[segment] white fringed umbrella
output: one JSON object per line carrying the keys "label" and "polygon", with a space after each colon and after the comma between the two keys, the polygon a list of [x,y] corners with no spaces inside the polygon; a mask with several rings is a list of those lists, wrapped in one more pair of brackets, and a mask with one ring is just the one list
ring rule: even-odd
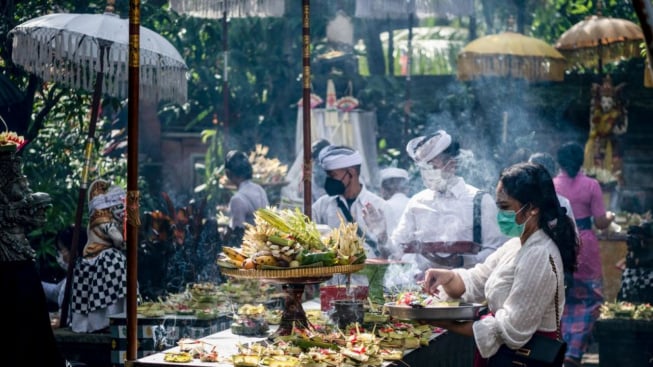
{"label": "white fringed umbrella", "polygon": [[[127,79],[129,43],[129,21],[111,12],[99,14],[54,13],[32,19],[17,26],[10,32],[13,37],[12,61],[44,81],[60,83],[69,87],[89,91],[95,91],[98,73],[103,74],[100,87],[103,94],[126,99],[128,87]],[[140,90],[143,97],[180,103],[185,103],[187,94],[186,63],[173,45],[160,35],[144,27],[140,27],[141,41],[140,60]]]}
{"label": "white fringed umbrella", "polygon": [[[41,16],[25,22],[12,29],[10,33],[13,38],[12,61],[46,82],[60,83],[69,87],[93,92],[90,119],[85,152],[85,164],[81,177],[69,267],[61,320],[62,327],[66,325],[75,258],[78,253],[79,234],[85,201],[101,96],[105,94],[120,98],[127,98],[134,95],[157,101],[164,100],[179,103],[185,103],[187,95],[186,65],[179,53],[165,38],[137,23],[135,28],[130,28],[130,21],[119,17],[113,13],[114,0],[109,0],[104,14],[88,14],[58,13]],[[134,165],[136,175],[128,174],[130,181],[132,176],[137,177],[137,154],[130,153],[138,142],[138,118],[129,118],[129,141],[128,172]],[[130,110],[138,111],[138,98],[129,101]],[[134,31],[139,32],[136,40],[129,38]],[[131,84],[136,80],[135,89]],[[128,238],[134,236],[128,232]]]}

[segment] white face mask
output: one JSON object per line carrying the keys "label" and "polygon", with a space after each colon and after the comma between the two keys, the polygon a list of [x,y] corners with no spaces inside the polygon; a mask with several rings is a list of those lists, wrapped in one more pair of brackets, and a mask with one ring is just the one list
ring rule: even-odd
{"label": "white face mask", "polygon": [[420,168],[420,171],[423,182],[426,187],[432,190],[440,192],[444,192],[447,187],[447,178],[445,178],[441,169],[435,169],[427,167],[422,167],[424,168]]}

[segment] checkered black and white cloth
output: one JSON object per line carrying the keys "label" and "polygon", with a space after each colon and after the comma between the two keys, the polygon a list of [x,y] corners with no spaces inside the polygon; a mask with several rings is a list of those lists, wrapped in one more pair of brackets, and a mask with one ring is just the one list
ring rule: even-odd
{"label": "checkered black and white cloth", "polygon": [[653,302],[653,268],[647,267],[640,267],[636,268],[626,268],[622,275],[622,280],[620,292],[618,296],[618,300],[636,303],[649,303]]}
{"label": "checkered black and white cloth", "polygon": [[84,314],[100,309],[105,308],[116,302],[120,298],[126,296],[127,283],[126,274],[126,256],[119,250],[111,248],[103,251],[96,257],[92,259],[83,259],[77,263],[74,269],[74,279],[72,287],[71,304],[71,308],[73,312]]}

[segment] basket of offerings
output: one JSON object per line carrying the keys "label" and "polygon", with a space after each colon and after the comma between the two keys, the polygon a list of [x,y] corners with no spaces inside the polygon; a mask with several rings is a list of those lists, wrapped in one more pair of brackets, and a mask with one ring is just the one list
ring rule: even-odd
{"label": "basket of offerings", "polygon": [[330,277],[335,273],[348,274],[362,270],[366,259],[362,239],[356,234],[357,224],[342,221],[340,227],[332,230],[323,237],[314,222],[310,221],[299,209],[277,209],[269,207],[260,209],[255,212],[255,225],[247,225],[240,248],[225,247],[217,262],[223,274],[240,278],[275,279],[297,279]]}
{"label": "basket of offerings", "polygon": [[298,209],[277,209],[269,207],[259,209],[254,213],[255,225],[247,225],[240,248],[225,247],[217,261],[223,274],[231,277],[256,279],[283,284],[285,293],[284,310],[277,335],[289,335],[295,326],[308,327],[307,319],[301,304],[305,284],[316,284],[328,280],[335,274],[351,274],[364,268],[366,256],[363,245],[364,240],[357,235],[357,224],[341,220],[341,225],[322,236],[316,224]]}

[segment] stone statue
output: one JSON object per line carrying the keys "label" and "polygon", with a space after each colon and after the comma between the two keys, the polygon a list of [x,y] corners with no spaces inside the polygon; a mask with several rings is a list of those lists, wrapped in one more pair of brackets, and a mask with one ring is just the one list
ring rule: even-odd
{"label": "stone statue", "polygon": [[613,87],[610,75],[606,75],[601,85],[597,84],[592,84],[592,100],[590,108],[590,125],[589,136],[585,146],[584,168],[588,175],[595,176],[605,183],[608,178],[602,179],[598,176],[612,176],[618,183],[622,183],[621,168],[621,155],[618,137],[626,132],[628,127],[628,120],[626,102],[621,95],[625,82]]}
{"label": "stone statue", "polygon": [[[4,132],[0,134],[0,290],[4,300],[0,303],[0,312],[6,316],[2,327],[11,333],[12,337],[4,343],[3,348],[11,352],[3,354],[3,365],[11,366],[24,365],[26,355],[32,365],[65,367],[66,362],[58,349],[51,326],[45,296],[35,262],[35,252],[32,248],[26,235],[30,231],[45,224],[47,219],[46,212],[52,206],[50,196],[46,193],[34,192],[30,189],[28,179],[22,174],[22,164],[18,153],[25,140],[12,133]],[[34,353],[34,345],[38,345],[38,353]]]}

